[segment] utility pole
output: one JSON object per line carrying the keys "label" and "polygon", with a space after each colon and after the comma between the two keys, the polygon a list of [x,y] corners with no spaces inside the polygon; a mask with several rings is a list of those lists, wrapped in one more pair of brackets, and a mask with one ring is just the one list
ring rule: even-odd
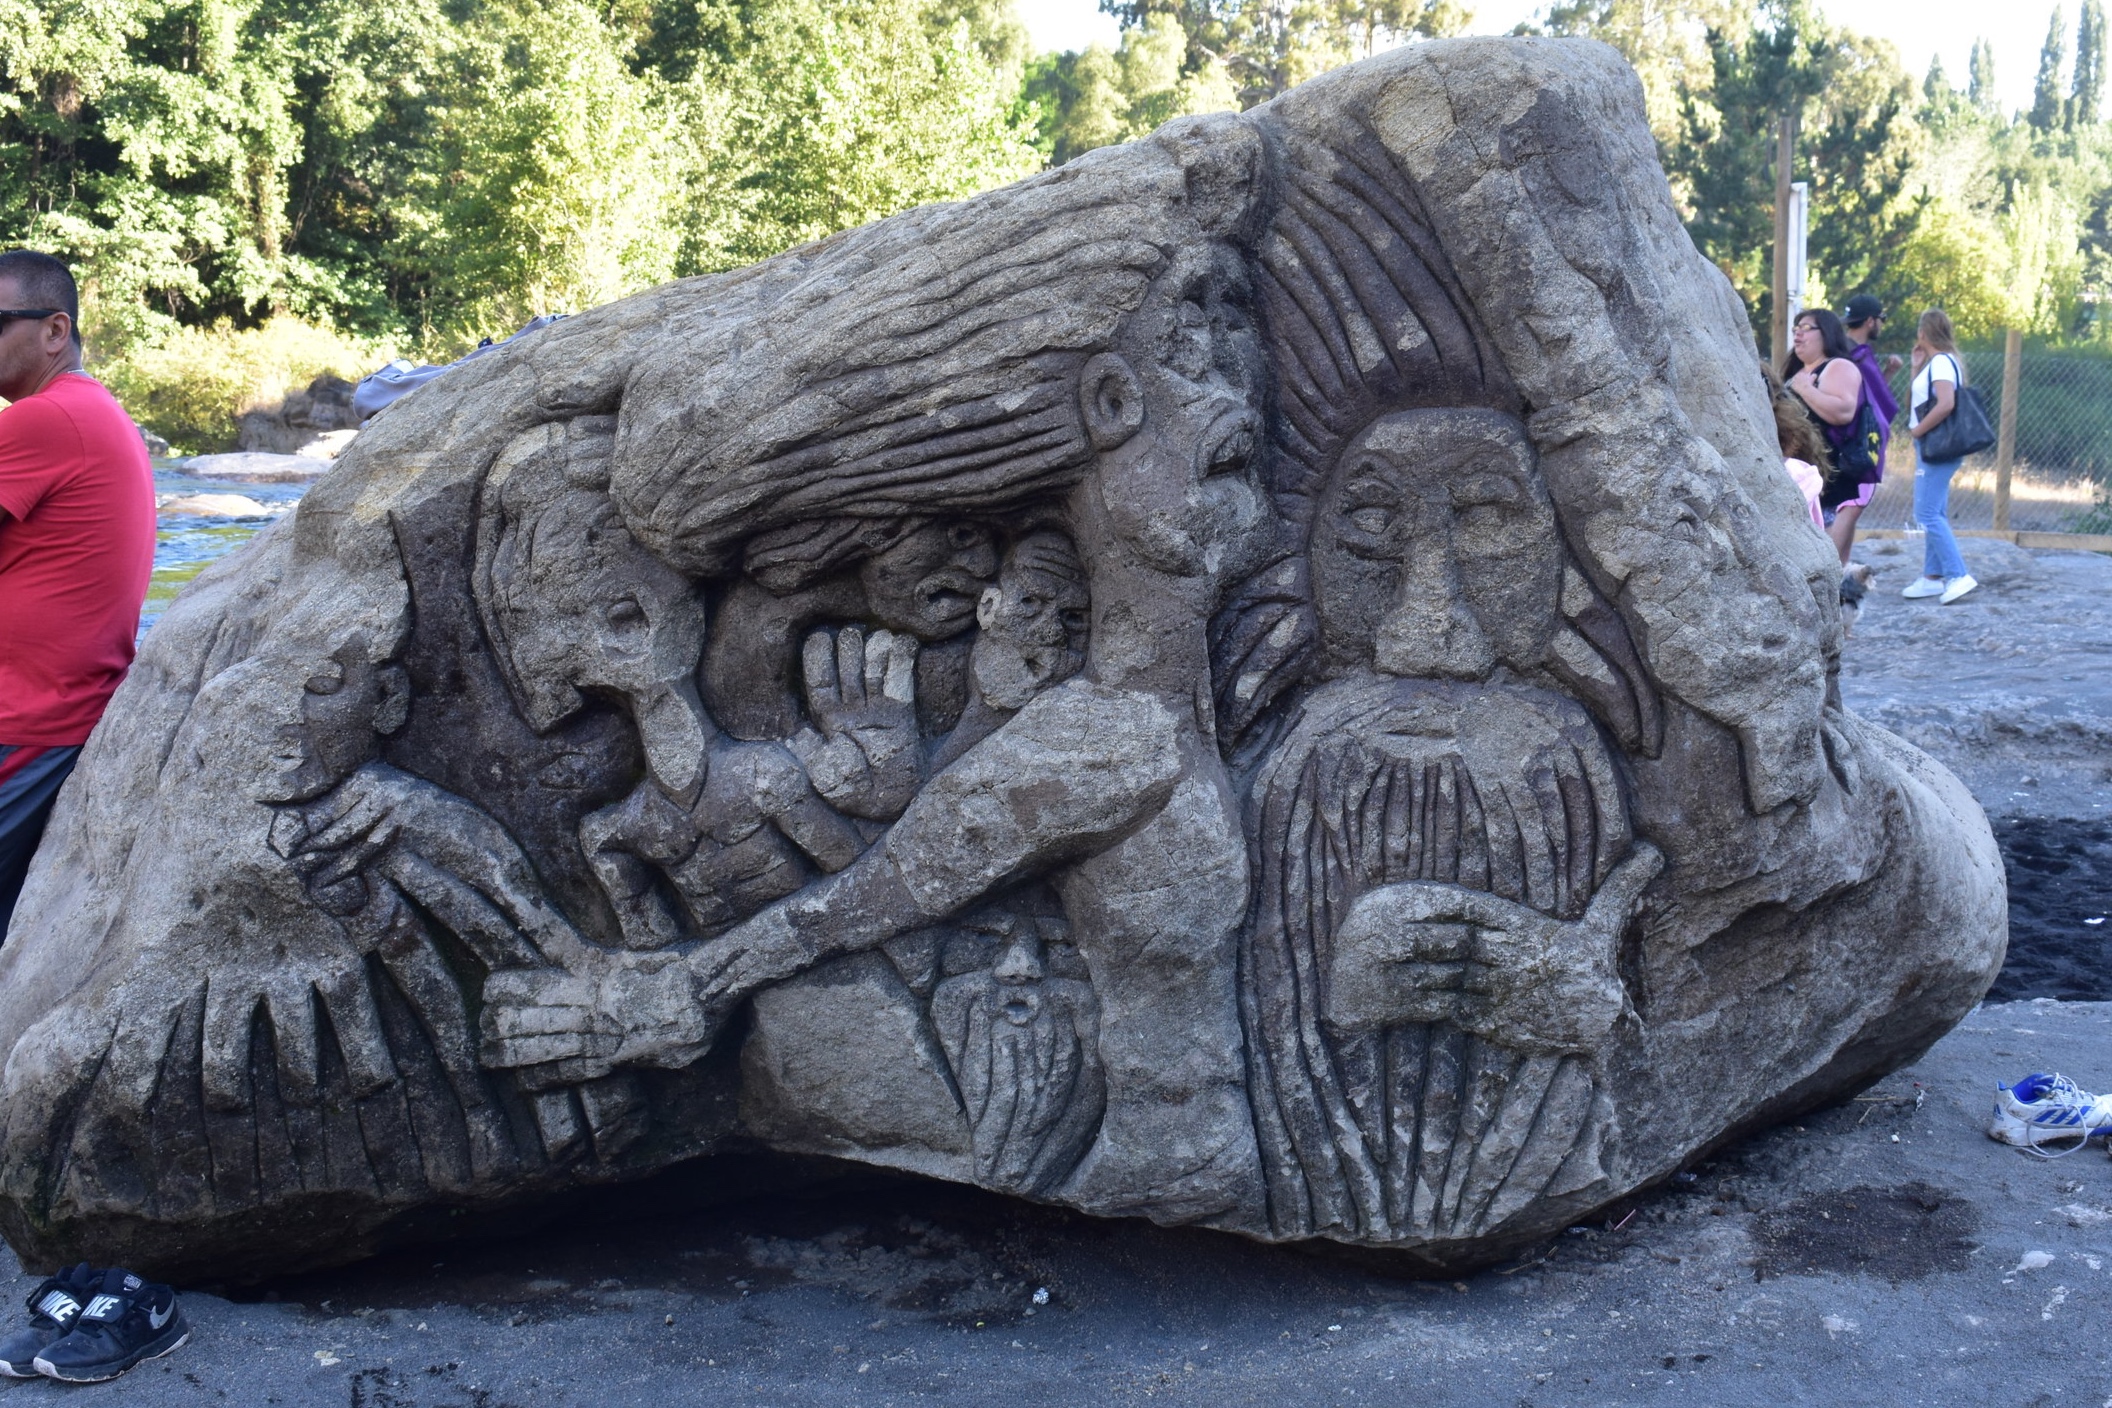
{"label": "utility pole", "polygon": [[1779,366],[1788,356],[1790,323],[1793,315],[1789,308],[1792,255],[1792,209],[1791,172],[1799,121],[1797,112],[1793,109],[1779,120],[1777,137],[1774,248],[1771,311],[1771,365]]}
{"label": "utility pole", "polygon": [[2017,328],[2006,329],[2003,368],[2003,386],[1998,418],[1998,433],[1993,526],[1998,532],[2010,529],[2010,505],[2020,384],[2021,334]]}

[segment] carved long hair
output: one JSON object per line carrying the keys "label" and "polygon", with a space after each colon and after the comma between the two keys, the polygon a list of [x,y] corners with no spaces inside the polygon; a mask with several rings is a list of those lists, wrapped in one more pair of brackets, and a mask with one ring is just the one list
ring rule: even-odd
{"label": "carved long hair", "polygon": [[708,362],[642,368],[625,390],[611,490],[636,535],[664,560],[697,577],[728,571],[744,538],[804,521],[844,517],[892,518],[950,512],[1003,513],[1058,496],[1081,479],[1091,457],[1078,402],[1078,372],[1088,357],[1113,347],[1125,321],[1180,252],[1210,241],[1248,244],[1269,185],[1264,147],[1251,125],[1229,115],[1175,122],[1147,141],[1094,153],[1045,175],[953,207],[931,207],[833,238],[760,267],[727,301],[740,316],[705,308],[686,343]]}
{"label": "carved long hair", "polygon": [[[1374,419],[1392,411],[1437,406],[1488,408],[1522,418],[1528,411],[1419,206],[1415,183],[1368,129],[1337,145],[1286,132],[1257,114],[1272,144],[1281,145],[1282,184],[1258,243],[1258,301],[1274,384],[1270,476],[1283,534],[1275,558],[1235,589],[1210,625],[1218,738],[1228,756],[1287,693],[1312,677],[1318,640],[1307,553],[1316,504],[1345,446]],[[1559,658],[1551,668],[1629,748],[1654,756],[1662,730],[1660,703],[1618,613],[1580,575],[1566,575],[1561,611],[1597,662],[1574,672]]]}

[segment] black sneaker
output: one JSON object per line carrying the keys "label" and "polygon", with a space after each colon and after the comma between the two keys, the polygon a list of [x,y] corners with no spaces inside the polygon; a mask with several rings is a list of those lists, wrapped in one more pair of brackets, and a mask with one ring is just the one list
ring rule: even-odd
{"label": "black sneaker", "polygon": [[146,1284],[140,1277],[114,1267],[105,1272],[101,1284],[80,1313],[71,1332],[46,1347],[33,1361],[35,1369],[45,1376],[67,1382],[90,1383],[114,1378],[144,1360],[172,1352],[188,1340],[188,1327],[171,1286]]}
{"label": "black sneaker", "polygon": [[38,1372],[33,1361],[38,1353],[71,1330],[86,1301],[100,1285],[103,1273],[84,1262],[45,1281],[28,1296],[27,1304],[32,1316],[29,1326],[0,1341],[0,1375],[18,1378],[37,1378]]}

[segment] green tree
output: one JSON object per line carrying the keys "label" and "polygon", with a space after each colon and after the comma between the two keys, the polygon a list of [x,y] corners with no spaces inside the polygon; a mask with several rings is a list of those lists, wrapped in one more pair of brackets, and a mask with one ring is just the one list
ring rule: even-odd
{"label": "green tree", "polygon": [[444,56],[450,81],[434,95],[407,200],[398,207],[393,251],[399,265],[424,275],[420,311],[430,324],[497,335],[540,313],[577,311],[672,276],[679,237],[677,214],[685,152],[672,104],[653,78],[632,73],[622,41],[584,0],[520,0],[487,6],[455,35]]}
{"label": "green tree", "polygon": [[731,268],[926,201],[957,199],[1028,174],[1043,164],[1031,112],[1021,108],[1019,72],[992,60],[965,18],[941,26],[922,0],[763,0],[749,8],[726,53],[697,64],[686,93],[700,136],[693,163],[680,273]]}
{"label": "green tree", "polygon": [[1039,109],[1041,147],[1059,165],[1086,151],[1140,137],[1176,116],[1238,108],[1238,95],[1223,64],[1210,56],[1192,73],[1182,72],[1187,37],[1176,27],[1161,18],[1126,31],[1115,51],[1098,44],[1078,52],[1048,55],[1030,71],[1026,92]]}
{"label": "green tree", "polygon": [[1997,102],[1994,53],[1991,41],[1985,38],[1976,38],[1971,52],[1968,97],[1973,105],[1987,111],[1993,111]]}
{"label": "green tree", "polygon": [[2101,119],[2108,39],[2102,0],[2082,0],[2071,94],[2068,112],[2068,126],[2093,125]]}
{"label": "green tree", "polygon": [[2061,126],[2066,108],[2062,87],[2062,71],[2066,64],[2064,16],[2058,4],[2051,14],[2048,33],[2043,45],[2034,87],[2034,98],[2029,120],[2040,132],[2050,132]]}
{"label": "green tree", "polygon": [[1182,74],[1197,74],[1213,60],[1222,63],[1236,87],[1242,107],[1264,102],[1319,73],[1413,37],[1434,37],[1462,32],[1472,15],[1461,0],[1101,0],[1101,8],[1121,21],[1125,31],[1169,21],[1187,38]]}
{"label": "green tree", "polygon": [[1924,218],[1927,197],[1916,189],[1927,141],[1915,118],[1919,94],[1890,44],[1836,29],[1828,38],[1824,85],[1808,109],[1803,155],[1811,197],[1807,302],[1839,304],[1856,293],[1873,293],[1888,307],[1902,307],[1915,292],[1900,276],[1901,258]]}
{"label": "green tree", "polygon": [[1746,301],[1757,335],[1764,335],[1772,315],[1770,262],[1774,218],[1778,122],[1788,113],[1799,112],[1827,85],[1830,56],[1827,38],[1799,0],[1779,0],[1764,7],[1758,22],[1740,38],[1716,30],[1707,34],[1710,62],[1707,85],[1688,84],[1681,91],[1680,136],[1664,153],[1667,170],[1685,196],[1690,211],[1686,226],[1700,251],[1720,267]]}
{"label": "green tree", "polygon": [[1679,142],[1683,131],[1683,97],[1694,94],[1707,107],[1707,77],[1713,69],[1711,34],[1735,35],[1754,29],[1756,0],[1554,0],[1540,25],[1522,27],[1532,33],[1595,38],[1616,47],[1635,69],[1643,85],[1650,125],[1662,149]]}

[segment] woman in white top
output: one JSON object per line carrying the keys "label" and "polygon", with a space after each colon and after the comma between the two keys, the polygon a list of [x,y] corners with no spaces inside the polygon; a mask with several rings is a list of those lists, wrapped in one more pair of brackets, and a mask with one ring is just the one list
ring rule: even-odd
{"label": "woman in white top", "polygon": [[1941,309],[1930,309],[1921,315],[1912,357],[1914,371],[1909,400],[1909,432],[1914,440],[1917,463],[1914,496],[1915,518],[1926,534],[1924,575],[1902,591],[1907,598],[1939,597],[1942,604],[1955,602],[1978,586],[1969,573],[1946,515],[1951,479],[1963,461],[1931,462],[1922,455],[1922,437],[1949,416],[1956,403],[1957,389],[1964,381],[1962,359],[1958,356],[1951,321]]}

